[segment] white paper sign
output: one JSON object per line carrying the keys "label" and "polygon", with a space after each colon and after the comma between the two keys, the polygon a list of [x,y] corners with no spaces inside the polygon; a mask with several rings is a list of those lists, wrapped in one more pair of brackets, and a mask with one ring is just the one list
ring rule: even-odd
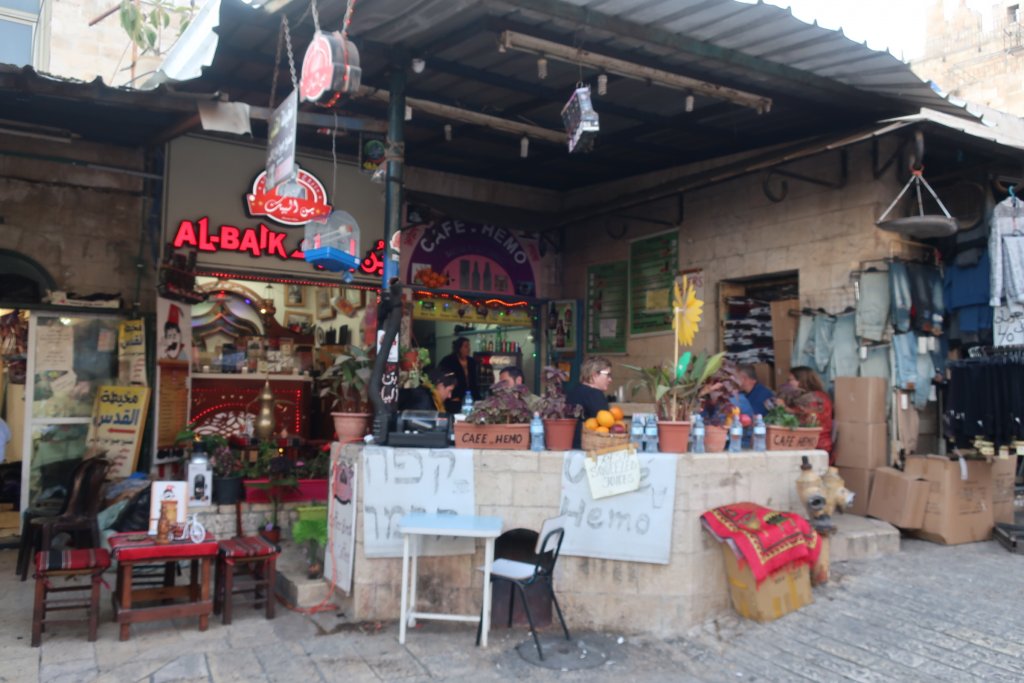
{"label": "white paper sign", "polygon": [[[403,538],[398,529],[398,522],[406,514],[417,513],[475,515],[475,498],[472,449],[432,449],[367,446],[363,451],[363,479],[364,553],[366,557],[402,557]],[[423,538],[420,555],[447,555],[472,554],[475,550],[474,538]]]}
{"label": "white paper sign", "polygon": [[36,353],[36,373],[47,371],[72,371],[73,357],[74,333],[72,326],[58,325],[40,325],[37,330]]}
{"label": "white paper sign", "polygon": [[617,334],[617,319],[613,318],[601,318],[599,324],[599,334],[600,338],[614,338]]}
{"label": "white paper sign", "polygon": [[671,454],[639,453],[640,483],[638,490],[597,501],[591,495],[585,469],[586,454],[581,451],[567,451],[564,457],[560,513],[567,518],[562,553],[566,555],[663,564],[668,564],[670,559],[675,491],[677,456]]}
{"label": "white paper sign", "polygon": [[634,491],[639,488],[641,475],[639,461],[634,447],[630,444],[623,448],[603,453],[596,452],[584,462],[592,498],[596,500]]}
{"label": "white paper sign", "polygon": [[328,519],[328,547],[325,554],[324,577],[347,594],[351,594],[355,547],[357,476],[355,460],[342,454],[342,444],[334,441],[331,445],[331,474]]}
{"label": "white paper sign", "polygon": [[993,332],[994,346],[998,347],[1024,344],[1024,305],[1014,302],[994,308],[994,328]]}

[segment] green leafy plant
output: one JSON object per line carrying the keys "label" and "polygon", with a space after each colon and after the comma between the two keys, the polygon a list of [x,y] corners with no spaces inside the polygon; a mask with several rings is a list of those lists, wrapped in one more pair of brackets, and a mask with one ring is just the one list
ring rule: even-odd
{"label": "green leafy plant", "polygon": [[527,424],[533,416],[526,399],[529,392],[525,385],[516,385],[510,386],[500,382],[493,385],[487,398],[474,403],[473,411],[467,419],[468,424]]}
{"label": "green leafy plant", "polygon": [[201,434],[197,432],[195,423],[191,423],[176,435],[175,444],[188,444],[193,451],[200,450],[206,453],[215,477],[223,478],[239,476],[243,473],[244,465],[239,452],[231,448],[227,440],[223,435],[216,433]]}
{"label": "green leafy plant", "polygon": [[693,413],[700,410],[704,397],[713,390],[711,383],[713,376],[722,368],[725,361],[724,352],[711,355],[701,351],[695,358],[684,353],[684,358],[676,368],[661,365],[649,367],[623,366],[641,375],[637,381],[631,382],[633,397],[641,388],[645,388],[656,405],[659,419],[669,421],[684,421],[689,419]]}
{"label": "green leafy plant", "polygon": [[740,410],[733,400],[741,391],[741,376],[738,366],[730,360],[723,360],[720,367],[708,378],[701,393],[701,410],[706,424],[716,426],[727,426],[732,416],[739,414]]}
{"label": "green leafy plant", "polygon": [[765,424],[774,425],[791,429],[796,428],[800,426],[799,418],[793,413],[786,409],[785,405],[778,403],[763,416]]}
{"label": "green leafy plant", "polygon": [[371,409],[368,396],[368,386],[372,368],[372,355],[362,348],[352,346],[347,354],[339,354],[335,359],[333,365],[321,375],[322,388],[319,396],[333,398],[330,409],[337,412],[369,412]]}
{"label": "green leafy plant", "polygon": [[404,348],[401,353],[399,380],[399,387],[406,389],[411,389],[423,386],[430,387],[430,382],[422,368],[429,366],[431,362],[429,349],[424,348],[414,349]]}
{"label": "green leafy plant", "polygon": [[790,428],[805,427],[816,427],[821,425],[817,414],[824,408],[824,403],[816,393],[787,385],[781,388],[774,399],[774,405],[764,418],[766,424],[773,424]]}
{"label": "green leafy plant", "polygon": [[568,373],[556,367],[547,366],[542,369],[542,378],[544,389],[538,406],[542,419],[575,419],[581,417],[582,413],[581,406],[570,404],[566,401],[564,390],[564,384],[569,378]]}
{"label": "green leafy plant", "polygon": [[265,527],[268,531],[279,528],[279,515],[284,495],[290,491],[296,490],[298,486],[298,481],[294,474],[292,461],[288,458],[279,454],[276,445],[264,441],[260,446],[260,452],[257,462],[264,461],[266,465],[268,479],[264,482],[247,482],[246,486],[256,489],[265,490],[272,506],[271,511],[271,517]]}
{"label": "green leafy plant", "polygon": [[143,53],[162,54],[162,34],[171,28],[172,23],[177,23],[175,38],[180,37],[190,24],[197,10],[195,1],[180,5],[173,0],[145,0],[141,3],[130,0],[122,0],[118,11],[121,26],[130,39]]}

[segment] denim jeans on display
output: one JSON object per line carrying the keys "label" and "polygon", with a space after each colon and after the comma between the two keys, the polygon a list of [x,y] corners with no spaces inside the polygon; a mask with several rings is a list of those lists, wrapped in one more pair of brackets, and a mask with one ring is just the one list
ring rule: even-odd
{"label": "denim jeans on display", "polygon": [[827,378],[830,368],[836,319],[828,315],[820,314],[814,316],[813,331],[813,366],[820,376]]}
{"label": "denim jeans on display", "polygon": [[933,334],[941,334],[945,310],[942,278],[938,268],[931,265],[920,263],[909,263],[905,265],[910,285],[914,314],[914,329],[919,332]]}
{"label": "denim jeans on display", "polygon": [[814,367],[813,337],[814,321],[814,317],[807,315],[800,315],[797,336],[794,346],[791,361],[791,367],[799,367],[803,366]]}
{"label": "denim jeans on display", "polygon": [[868,271],[861,274],[859,282],[859,296],[856,313],[856,334],[858,338],[871,341],[879,342],[883,340],[890,309],[890,303],[889,274],[883,271]]}
{"label": "denim jeans on display", "polygon": [[859,367],[858,348],[855,330],[855,313],[841,314],[835,318],[832,341],[832,351],[829,368],[829,380],[842,376],[847,377],[857,375]]}
{"label": "denim jeans on display", "polygon": [[917,377],[914,395],[914,404],[918,410],[924,409],[928,402],[931,391],[932,384],[932,380],[935,374],[935,368],[933,362],[931,353],[917,354]]}
{"label": "denim jeans on display", "polygon": [[905,263],[893,260],[889,268],[890,293],[891,297],[890,314],[895,332],[900,333],[910,332],[911,327],[911,311],[912,301],[910,283]]}
{"label": "denim jeans on display", "polygon": [[894,335],[892,340],[894,385],[901,389],[908,389],[911,384],[916,384],[917,378],[917,336],[912,332]]}
{"label": "denim jeans on display", "polygon": [[[863,377],[881,377],[886,379],[887,383],[891,388],[892,383],[891,360],[890,361],[891,345],[887,344],[880,346],[871,346],[866,348],[866,358],[859,360],[859,375]],[[891,407],[892,391],[886,391],[887,403],[887,416]]]}

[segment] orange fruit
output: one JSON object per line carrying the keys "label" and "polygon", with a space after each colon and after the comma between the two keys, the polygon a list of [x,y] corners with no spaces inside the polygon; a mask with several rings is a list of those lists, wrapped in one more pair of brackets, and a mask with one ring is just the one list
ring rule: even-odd
{"label": "orange fruit", "polygon": [[595,431],[598,433],[607,434],[610,432],[609,427],[605,426],[598,426]]}
{"label": "orange fruit", "polygon": [[599,425],[595,418],[588,418],[584,424],[585,428],[592,431],[597,429]]}
{"label": "orange fruit", "polygon": [[624,414],[622,410],[619,406],[611,406],[610,411],[617,422],[621,422],[624,418]]}
{"label": "orange fruit", "polygon": [[607,410],[602,410],[597,413],[596,418],[599,425],[605,427],[610,427],[615,423],[615,419],[612,413]]}

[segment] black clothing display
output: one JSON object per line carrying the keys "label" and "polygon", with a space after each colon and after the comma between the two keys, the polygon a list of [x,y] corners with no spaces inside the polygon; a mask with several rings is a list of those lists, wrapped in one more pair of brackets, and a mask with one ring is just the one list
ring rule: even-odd
{"label": "black clothing display", "polygon": [[944,420],[947,437],[953,439],[957,447],[970,448],[974,438],[980,436],[995,442],[996,446],[1008,445],[1024,436],[1024,350],[1019,350],[989,357],[973,358],[949,363],[950,380]]}

